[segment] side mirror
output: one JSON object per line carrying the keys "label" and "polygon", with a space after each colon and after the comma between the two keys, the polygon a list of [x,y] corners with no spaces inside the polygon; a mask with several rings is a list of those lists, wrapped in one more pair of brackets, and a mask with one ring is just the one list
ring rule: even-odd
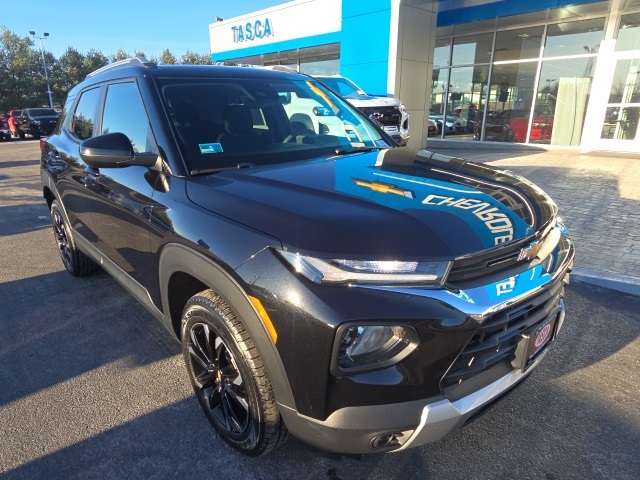
{"label": "side mirror", "polygon": [[136,165],[150,167],[156,164],[157,159],[157,155],[148,153],[136,154],[128,137],[122,133],[111,133],[87,139],[80,144],[80,155],[84,162],[94,168],[121,168]]}

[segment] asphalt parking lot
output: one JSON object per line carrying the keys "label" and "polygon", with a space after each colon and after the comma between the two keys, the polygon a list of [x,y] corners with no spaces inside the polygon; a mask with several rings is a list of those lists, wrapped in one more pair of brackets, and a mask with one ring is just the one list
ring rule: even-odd
{"label": "asphalt parking lot", "polygon": [[0,143],[0,479],[65,478],[114,478],[345,479],[617,479],[638,479],[640,469],[640,298],[583,283],[571,283],[567,293],[568,313],[562,333],[541,367],[520,387],[483,417],[442,441],[402,453],[336,460],[324,457],[294,439],[269,456],[250,460],[234,452],[218,439],[201,412],[188,381],[177,341],[108,275],[101,271],[87,278],[74,278],[64,271],[51,233],[48,211],[40,193],[37,141]]}

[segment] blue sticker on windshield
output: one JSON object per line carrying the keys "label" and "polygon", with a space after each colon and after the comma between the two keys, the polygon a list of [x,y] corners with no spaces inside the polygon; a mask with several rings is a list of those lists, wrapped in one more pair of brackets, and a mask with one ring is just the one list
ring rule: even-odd
{"label": "blue sticker on windshield", "polygon": [[220,143],[208,143],[206,144],[199,144],[199,146],[201,154],[205,154],[222,153],[223,151],[222,147]]}

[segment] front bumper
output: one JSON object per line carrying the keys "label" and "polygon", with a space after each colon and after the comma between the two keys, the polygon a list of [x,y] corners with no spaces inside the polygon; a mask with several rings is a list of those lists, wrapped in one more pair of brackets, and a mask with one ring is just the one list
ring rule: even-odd
{"label": "front bumper", "polygon": [[[400,451],[438,441],[461,427],[478,416],[526,379],[547,353],[547,348],[537,358],[535,363],[525,372],[514,371],[476,392],[453,402],[443,397],[434,397],[426,400],[383,405],[356,407],[348,407],[337,411],[324,421],[303,416],[291,409],[280,405],[280,412],[289,430],[298,438],[324,451],[346,454],[362,454]],[[380,439],[394,439],[389,445],[376,446]]]}
{"label": "front bumper", "polygon": [[[476,376],[463,387],[446,387],[442,376],[440,393],[418,400],[372,405],[349,405],[333,410],[325,419],[313,418],[285,405],[280,405],[281,414],[291,433],[298,438],[322,450],[347,454],[359,454],[398,451],[437,441],[472,420],[521,383],[540,364],[563,325],[565,309],[562,293],[573,264],[574,252],[571,242],[564,236],[553,254],[556,260],[552,267],[538,265],[516,276],[454,292],[443,289],[432,290],[412,288],[362,286],[355,289],[377,290],[381,295],[390,291],[404,295],[408,302],[411,297],[423,297],[445,303],[477,321],[479,326],[504,314],[522,310],[527,305],[546,297],[545,309],[538,310],[536,315],[546,315],[533,326],[553,320],[555,324],[550,343],[537,352],[525,366],[516,366],[516,361],[505,361]],[[369,394],[373,392],[374,379],[363,376],[352,380],[363,387],[372,387]],[[401,401],[403,397],[399,392],[396,398]],[[531,331],[532,325],[527,325],[526,330]],[[524,333],[522,343],[526,345]],[[398,383],[397,392],[401,391]]]}

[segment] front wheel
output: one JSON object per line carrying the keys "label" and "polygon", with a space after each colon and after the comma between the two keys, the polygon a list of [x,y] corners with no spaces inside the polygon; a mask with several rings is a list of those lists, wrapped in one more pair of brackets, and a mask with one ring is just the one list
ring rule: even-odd
{"label": "front wheel", "polygon": [[257,456],[271,451],[286,440],[287,430],[280,416],[270,382],[261,359],[251,338],[241,321],[224,301],[210,289],[191,298],[186,304],[183,315],[181,332],[183,356],[190,379],[197,398],[207,418],[224,441],[246,455]]}

